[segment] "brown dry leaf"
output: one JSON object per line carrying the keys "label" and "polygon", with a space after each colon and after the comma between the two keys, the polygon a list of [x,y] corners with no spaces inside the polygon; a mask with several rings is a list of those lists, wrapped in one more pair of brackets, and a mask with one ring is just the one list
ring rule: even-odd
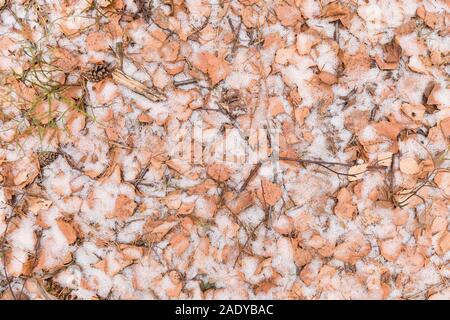
{"label": "brown dry leaf", "polygon": [[397,64],[399,63],[402,52],[402,48],[394,40],[389,43],[384,45],[383,47],[384,55],[384,61],[387,63],[393,63]]}
{"label": "brown dry leaf", "polygon": [[62,71],[66,72],[70,72],[77,68],[79,66],[80,62],[78,57],[70,52],[69,50],[62,48],[55,48],[53,52],[55,59],[53,63],[56,67],[60,68]]}
{"label": "brown dry leaf", "polygon": [[350,112],[345,116],[344,123],[345,128],[352,132],[356,133],[357,134],[369,124],[369,119],[370,115],[367,111],[355,110]]}
{"label": "brown dry leaf", "polygon": [[434,13],[430,12],[427,11],[424,6],[422,6],[418,8],[416,12],[417,16],[424,20],[425,24],[432,29],[435,29],[437,25],[439,22],[439,15]]}
{"label": "brown dry leaf", "polygon": [[111,213],[107,215],[108,218],[112,218],[125,219],[132,216],[137,206],[135,202],[127,196],[123,194],[121,194],[117,196],[114,209]]}
{"label": "brown dry leaf", "polygon": [[250,6],[259,2],[259,0],[237,0],[245,6]]}
{"label": "brown dry leaf", "polygon": [[105,131],[107,138],[111,141],[118,141],[120,137],[118,131],[118,129],[114,126],[110,126],[106,128],[105,127]]}
{"label": "brown dry leaf", "polygon": [[382,166],[389,167],[391,166],[392,158],[392,152],[383,152],[379,154],[378,153],[377,160],[378,158],[377,164]]}
{"label": "brown dry leaf", "polygon": [[359,236],[353,237],[349,235],[349,239],[347,239],[342,243],[337,246],[334,251],[334,256],[335,258],[351,264],[355,264],[359,260],[364,257],[368,255],[371,249],[370,243],[367,242],[363,237]]}
{"label": "brown dry leaf", "polygon": [[393,40],[389,43],[384,45],[383,47],[384,59],[377,55],[375,58],[375,60],[379,68],[383,70],[393,70],[397,69],[400,59],[402,53],[402,49],[395,40]]}
{"label": "brown dry leaf", "polygon": [[85,128],[86,124],[86,116],[84,115],[80,112],[73,110],[68,113],[67,119],[67,123],[66,123],[68,131],[73,135],[77,135]]}
{"label": "brown dry leaf", "polygon": [[89,50],[96,51],[105,51],[109,49],[108,40],[106,35],[102,32],[91,32],[86,38],[86,45]]}
{"label": "brown dry leaf", "polygon": [[273,117],[285,112],[285,111],[282,100],[278,97],[270,97],[268,100],[268,108],[269,114]]}
{"label": "brown dry leaf", "polygon": [[310,263],[313,257],[312,253],[310,251],[300,247],[296,247],[295,249],[294,256],[294,260],[297,266],[300,268]]}
{"label": "brown dry leaf", "polygon": [[396,35],[400,36],[405,35],[411,33],[415,30],[416,26],[416,24],[415,20],[412,19],[397,27],[395,31]]}
{"label": "brown dry leaf", "polygon": [[177,214],[180,215],[187,215],[191,214],[194,210],[195,206],[195,202],[191,202],[189,203],[182,203],[180,207],[178,209]]}
{"label": "brown dry leaf", "polygon": [[332,85],[337,83],[338,79],[337,79],[336,75],[333,74],[325,71],[322,71],[318,76],[321,81],[328,85]]}
{"label": "brown dry leaf", "polygon": [[403,128],[404,127],[393,119],[390,121],[381,121],[377,123],[373,124],[373,126],[379,135],[381,135],[388,138],[393,141],[396,141],[398,135]]}
{"label": "brown dry leaf", "polygon": [[12,163],[7,163],[2,169],[2,175],[6,182],[6,185],[17,188],[21,189],[33,182],[39,174],[39,164],[38,160],[36,156],[32,156],[31,158],[25,157],[18,160]]}
{"label": "brown dry leaf", "polygon": [[235,214],[237,214],[241,212],[252,205],[254,201],[254,195],[252,192],[248,191],[249,192],[244,192],[239,194],[237,198],[231,199],[227,201],[227,207]]}
{"label": "brown dry leaf", "polygon": [[411,56],[408,63],[408,66],[412,71],[423,74],[428,74],[427,66],[424,64],[423,60],[427,61],[425,59],[421,59],[421,57],[414,55],[415,56]]}
{"label": "brown dry leaf", "polygon": [[383,70],[393,70],[397,69],[398,65],[398,63],[393,63],[395,62],[388,63],[384,61],[381,57],[377,56],[376,55],[375,60],[379,68]]}
{"label": "brown dry leaf", "polygon": [[294,226],[292,218],[288,216],[284,215],[280,215],[273,223],[273,229],[278,233],[282,235],[290,235],[293,230],[293,226]]}
{"label": "brown dry leaf", "polygon": [[435,182],[441,190],[443,190],[446,195],[449,196],[450,196],[450,174],[449,172],[441,171],[437,173],[434,179]]}
{"label": "brown dry leaf", "polygon": [[177,190],[167,194],[168,195],[164,198],[163,202],[169,209],[176,210],[181,207],[181,190]]}
{"label": "brown dry leaf", "polygon": [[269,280],[259,283],[255,288],[255,293],[257,294],[261,293],[268,294],[270,290],[277,287],[278,286],[271,281]]}
{"label": "brown dry leaf", "polygon": [[303,126],[305,119],[309,116],[310,112],[311,111],[307,108],[296,108],[294,112],[295,118],[297,122],[300,126]]}
{"label": "brown dry leaf", "polygon": [[339,51],[339,57],[345,67],[345,72],[350,73],[362,71],[367,71],[371,68],[371,64],[372,60],[369,56],[367,51],[367,47],[361,44],[358,50],[355,54],[350,54],[342,50]]}
{"label": "brown dry leaf", "polygon": [[435,84],[428,97],[427,102],[428,105],[436,105],[440,108],[444,106],[449,106],[450,104],[448,98],[448,97],[450,93],[450,88],[445,88],[438,84]]}
{"label": "brown dry leaf", "polygon": [[158,242],[162,240],[169,231],[181,222],[174,217],[167,218],[169,219],[156,221],[152,220],[148,220],[145,224],[144,228],[147,239],[152,242]]}
{"label": "brown dry leaf", "polygon": [[421,168],[417,162],[414,158],[409,157],[407,158],[402,158],[400,161],[400,171],[406,174],[413,175],[419,173],[419,172]]}
{"label": "brown dry leaf", "polygon": [[196,61],[193,62],[194,65],[204,73],[206,73],[210,76],[211,84],[214,86],[224,79],[230,74],[231,70],[229,65],[227,61],[222,57],[217,56],[208,52],[201,52],[197,57]]}
{"label": "brown dry leaf", "polygon": [[432,224],[431,227],[431,231],[433,235],[440,232],[447,230],[448,223],[446,218],[438,216],[434,219]]}
{"label": "brown dry leaf", "polygon": [[296,7],[285,4],[281,4],[276,6],[275,7],[274,9],[276,14],[282,25],[287,26],[294,26],[297,22],[301,20],[302,16],[300,12]]}
{"label": "brown dry leaf", "polygon": [[256,28],[261,22],[261,16],[259,11],[261,11],[259,8],[251,6],[246,6],[242,11],[242,21],[247,28]]}
{"label": "brown dry leaf", "polygon": [[345,7],[338,2],[331,2],[323,8],[322,9],[321,16],[326,17],[330,20],[328,21],[333,21],[340,20],[344,27],[348,28],[349,26],[352,15],[352,12],[350,8],[346,7]]}
{"label": "brown dry leaf", "polygon": [[176,255],[179,256],[184,253],[189,246],[190,242],[190,241],[189,237],[183,234],[179,233],[180,234],[175,234],[172,238],[171,236],[170,242],[169,242]]}
{"label": "brown dry leaf", "polygon": [[348,219],[352,219],[355,215],[357,211],[357,207],[352,203],[352,198],[351,194],[348,190],[347,188],[342,188],[339,192],[337,196],[338,202],[334,209],[335,214],[340,217],[343,218]]}
{"label": "brown dry leaf", "polygon": [[53,202],[49,200],[41,198],[30,196],[29,195],[26,199],[28,206],[28,210],[32,212],[33,214],[37,215],[40,210],[45,210],[49,209]]}
{"label": "brown dry leaf", "polygon": [[95,264],[94,263],[94,267],[104,272],[109,276],[113,276],[117,274],[122,270],[133,263],[133,260],[129,259],[125,254],[119,253],[120,254],[116,254],[113,256],[109,255]]}
{"label": "brown dry leaf", "polygon": [[182,159],[171,159],[167,161],[166,160],[166,165],[170,168],[174,170],[180,174],[184,174],[190,170],[191,169],[191,165],[186,161]]}
{"label": "brown dry leaf", "polygon": [[49,123],[51,121],[58,116],[58,112],[57,111],[59,107],[59,102],[55,99],[50,100],[52,101],[44,101],[38,104],[33,110],[33,117],[44,125]]}
{"label": "brown dry leaf", "polygon": [[295,53],[295,48],[280,48],[282,49],[278,49],[275,56],[275,62],[279,64],[285,65],[288,64],[288,63]]}
{"label": "brown dry leaf", "polygon": [[267,205],[271,206],[275,205],[282,195],[282,192],[280,186],[267,180],[268,179],[263,178],[261,181],[261,187],[258,191],[258,196],[262,202],[267,204]]}
{"label": "brown dry leaf", "polygon": [[448,117],[440,121],[439,125],[441,129],[445,139],[449,139],[450,137],[450,117]]}
{"label": "brown dry leaf", "polygon": [[390,261],[394,261],[397,259],[401,252],[403,247],[402,242],[398,239],[389,239],[381,242],[380,246],[380,250],[381,254],[386,260]]}
{"label": "brown dry leaf", "polygon": [[187,191],[189,195],[198,194],[204,194],[209,190],[215,187],[216,185],[215,181],[211,179],[206,179],[206,180],[199,184],[188,189]]}
{"label": "brown dry leaf", "polygon": [[218,163],[214,163],[216,164],[209,165],[207,169],[207,173],[210,177],[216,181],[221,182],[228,180],[231,174],[231,173],[230,169],[226,166],[222,164]]}
{"label": "brown dry leaf", "polygon": [[402,112],[404,113],[410,118],[415,121],[421,122],[423,120],[426,109],[423,105],[419,104],[413,104],[403,103],[401,107]]}
{"label": "brown dry leaf", "polygon": [[75,242],[77,238],[77,234],[75,230],[71,224],[61,219],[59,219],[58,221],[57,219],[57,224],[60,230],[64,235],[69,245],[75,243]]}
{"label": "brown dry leaf", "polygon": [[163,46],[160,50],[162,55],[162,57],[165,62],[175,62],[177,59],[180,48],[180,46],[178,42],[172,41],[164,45]]}
{"label": "brown dry leaf", "polygon": [[362,179],[362,178],[364,174],[367,170],[367,164],[360,164],[362,165],[357,165],[353,166],[349,169],[348,174],[353,175],[355,176],[349,176],[348,179],[350,181],[356,181]]}
{"label": "brown dry leaf", "polygon": [[442,232],[439,237],[438,248],[440,249],[438,253],[440,253],[440,255],[443,255],[450,251],[450,232],[449,232],[446,230]]}
{"label": "brown dry leaf", "polygon": [[213,58],[208,59],[208,73],[210,77],[212,85],[215,85],[226,78],[229,74],[231,72],[228,63],[222,58],[215,57]]}
{"label": "brown dry leaf", "polygon": [[146,113],[142,113],[137,117],[139,118],[137,118],[139,122],[147,124],[151,124],[154,120],[153,118]]}

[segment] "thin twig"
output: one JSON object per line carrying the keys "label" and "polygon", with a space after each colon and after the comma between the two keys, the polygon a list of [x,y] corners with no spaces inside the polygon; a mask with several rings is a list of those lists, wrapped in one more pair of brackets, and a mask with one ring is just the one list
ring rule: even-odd
{"label": "thin twig", "polygon": [[324,165],[332,165],[349,167],[355,166],[352,164],[336,162],[333,162],[317,160],[312,160],[299,158],[285,157],[279,157],[279,160],[284,161],[291,161],[301,163],[321,164]]}
{"label": "thin twig", "polygon": [[252,169],[250,172],[248,176],[241,187],[239,191],[242,192],[246,189],[248,185],[257,173],[262,164],[261,162],[258,162]]}
{"label": "thin twig", "polygon": [[2,250],[2,255],[3,265],[5,276],[5,278],[7,282],[8,288],[14,300],[16,300],[16,297],[12,288],[11,283],[7,270],[6,261],[6,257],[5,246],[6,236],[9,226],[10,222],[15,215],[13,213],[7,220],[3,238],[0,246]]}
{"label": "thin twig", "polygon": [[[42,230],[38,230],[37,233],[37,242],[35,246],[33,261],[31,268],[31,272],[33,271],[36,266],[38,260],[37,259],[41,245],[42,234],[43,234]],[[23,283],[19,296],[19,301],[22,296],[28,278],[26,278]]]}
{"label": "thin twig", "polygon": [[264,187],[262,181],[261,182],[262,196],[263,204],[265,215],[263,219],[255,226],[250,234],[247,234],[247,238],[245,243],[244,244],[240,249],[237,257],[233,266],[233,268],[235,267],[240,257],[247,246],[250,240],[250,239],[254,237],[256,232],[263,223],[267,220],[269,216],[269,212],[267,204],[265,198],[265,194]]}
{"label": "thin twig", "polygon": [[137,93],[145,97],[154,102],[166,101],[167,97],[156,89],[155,87],[150,88],[144,85],[143,84],[127,75],[118,69],[115,69],[112,73],[113,80],[118,84],[122,85],[126,87],[132,91]]}
{"label": "thin twig", "polygon": [[186,79],[188,80],[173,81],[174,86],[176,87],[188,85],[197,83],[197,80],[195,79]]}
{"label": "thin twig", "polygon": [[[11,220],[15,217],[15,209],[16,205],[13,205],[11,209],[11,214],[9,218],[7,219],[4,233],[0,247],[2,251],[3,269],[4,267],[5,278],[7,282],[8,288],[14,300],[16,300],[16,297],[12,288],[10,279],[7,271],[6,260],[5,243],[7,234]],[[24,196],[24,193],[20,199],[15,201],[17,204],[17,202],[22,200]]]}

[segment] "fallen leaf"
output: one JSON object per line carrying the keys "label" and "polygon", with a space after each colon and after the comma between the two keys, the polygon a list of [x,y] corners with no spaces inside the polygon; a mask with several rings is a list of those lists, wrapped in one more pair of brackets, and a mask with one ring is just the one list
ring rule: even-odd
{"label": "fallen leaf", "polygon": [[347,188],[342,188],[339,192],[337,196],[338,202],[335,207],[334,211],[336,215],[342,218],[348,219],[352,219],[355,215],[357,211],[357,207],[352,203],[352,199],[351,194],[348,190]]}
{"label": "fallen leaf", "polygon": [[125,219],[133,215],[135,210],[137,206],[135,202],[127,196],[123,194],[119,194],[116,199],[115,204],[115,206],[111,214],[107,215],[108,218],[114,218]]}
{"label": "fallen leaf", "polygon": [[403,127],[403,126],[395,121],[381,121],[374,124],[373,125],[378,134],[388,138],[393,141],[396,141],[399,134]]}
{"label": "fallen leaf", "polygon": [[323,71],[319,73],[319,79],[323,82],[328,85],[332,85],[337,83],[338,79],[337,78],[334,74],[324,71]]}
{"label": "fallen leaf", "polygon": [[28,210],[32,212],[32,213],[36,215],[41,210],[45,210],[49,209],[52,204],[52,201],[41,198],[31,196],[27,196],[26,200],[28,204]]}
{"label": "fallen leaf", "polygon": [[211,165],[209,165],[207,171],[208,175],[213,179],[216,181],[221,182],[228,180],[231,174],[231,171],[225,165],[217,163]]}
{"label": "fallen leaf", "polygon": [[284,4],[281,4],[276,6],[275,7],[274,9],[276,14],[282,25],[287,26],[294,26],[302,17],[300,12],[296,7]]}
{"label": "fallen leaf", "polygon": [[351,166],[348,172],[349,175],[354,175],[352,176],[348,176],[348,180],[351,181],[356,181],[362,179],[362,178],[364,174],[367,170],[367,164],[363,164],[359,165]]}
{"label": "fallen leaf", "polygon": [[58,221],[57,219],[57,224],[60,230],[64,235],[69,245],[75,243],[75,242],[77,238],[77,234],[75,230],[70,223],[67,222],[61,219],[59,219]]}
{"label": "fallen leaf", "polygon": [[413,104],[403,103],[401,107],[402,112],[405,114],[411,119],[418,122],[423,121],[424,116],[426,109],[423,105],[419,104]]}
{"label": "fallen leaf", "polygon": [[281,198],[282,192],[280,186],[267,180],[268,179],[263,178],[261,181],[261,187],[258,191],[258,195],[260,199],[268,205],[271,206],[275,205],[280,198]]}
{"label": "fallen leaf", "polygon": [[146,233],[146,237],[149,241],[154,242],[158,242],[162,240],[169,231],[177,225],[180,224],[178,223],[180,222],[173,217],[166,220],[162,220],[158,221],[148,220],[144,226],[144,229]]}
{"label": "fallen leaf", "polygon": [[409,157],[407,158],[402,158],[400,161],[400,171],[406,174],[413,175],[419,173],[420,169],[420,167],[416,160],[413,158]]}
{"label": "fallen leaf", "polygon": [[380,246],[380,250],[381,254],[386,260],[391,261],[395,261],[398,257],[403,247],[402,242],[398,239],[388,239],[390,240],[385,240],[381,242]]}

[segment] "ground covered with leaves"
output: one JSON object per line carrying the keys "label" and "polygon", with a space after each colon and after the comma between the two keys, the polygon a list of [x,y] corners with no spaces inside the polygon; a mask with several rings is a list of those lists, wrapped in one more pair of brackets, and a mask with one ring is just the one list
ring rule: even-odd
{"label": "ground covered with leaves", "polygon": [[10,299],[450,299],[450,170],[449,150],[450,132],[450,1],[446,0],[213,0],[0,0],[0,298]]}

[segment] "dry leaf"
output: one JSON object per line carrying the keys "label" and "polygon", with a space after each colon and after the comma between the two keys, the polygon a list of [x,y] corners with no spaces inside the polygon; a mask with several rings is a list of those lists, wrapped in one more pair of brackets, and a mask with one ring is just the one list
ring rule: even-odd
{"label": "dry leaf", "polygon": [[230,176],[231,172],[225,165],[217,163],[211,165],[209,165],[207,171],[208,175],[213,179],[219,182],[222,182],[228,180]]}
{"label": "dry leaf", "polygon": [[137,206],[135,202],[127,196],[123,194],[119,194],[117,197],[115,202],[115,206],[113,210],[107,217],[110,218],[114,218],[125,219],[132,216]]}
{"label": "dry leaf", "polygon": [[417,162],[414,158],[402,158],[400,161],[400,171],[406,174],[408,174],[412,175],[416,174],[420,171],[420,167]]}
{"label": "dry leaf", "polygon": [[334,74],[324,71],[323,71],[319,73],[319,79],[323,82],[328,85],[332,85],[337,83],[338,79],[337,78]]}
{"label": "dry leaf", "polygon": [[280,186],[267,180],[268,179],[263,178],[261,181],[261,187],[258,191],[258,195],[261,200],[269,206],[274,206],[281,197],[282,193]]}
{"label": "dry leaf", "polygon": [[75,243],[75,242],[77,238],[77,234],[75,230],[70,223],[67,222],[63,220],[60,219],[56,221],[59,228],[64,235],[69,245]]}
{"label": "dry leaf", "polygon": [[419,104],[413,104],[404,103],[401,107],[402,112],[406,114],[407,116],[413,120],[418,122],[423,121],[423,119],[426,109],[423,105]]}
{"label": "dry leaf", "polygon": [[274,10],[277,16],[280,20],[282,25],[287,26],[294,26],[300,19],[301,21],[301,14],[299,10],[296,7],[283,4],[282,4],[275,6]]}
{"label": "dry leaf", "polygon": [[359,165],[356,165],[351,167],[348,172],[349,175],[353,175],[354,176],[349,176],[348,179],[350,181],[356,181],[362,179],[362,178],[364,174],[367,170],[367,164],[363,164]]}
{"label": "dry leaf", "polygon": [[177,225],[179,224],[179,221],[174,218],[175,217],[171,217],[166,220],[158,221],[148,220],[145,225],[144,228],[146,232],[146,237],[152,242],[158,242],[162,240],[169,231]]}
{"label": "dry leaf", "polygon": [[28,204],[28,210],[32,212],[33,214],[37,215],[40,210],[45,210],[49,209],[52,204],[52,201],[41,198],[31,196],[27,196],[26,200]]}
{"label": "dry leaf", "polygon": [[357,210],[356,206],[352,204],[352,200],[351,193],[346,188],[342,188],[339,192],[337,196],[338,202],[334,209],[335,214],[340,217],[342,218],[351,219],[355,216]]}

